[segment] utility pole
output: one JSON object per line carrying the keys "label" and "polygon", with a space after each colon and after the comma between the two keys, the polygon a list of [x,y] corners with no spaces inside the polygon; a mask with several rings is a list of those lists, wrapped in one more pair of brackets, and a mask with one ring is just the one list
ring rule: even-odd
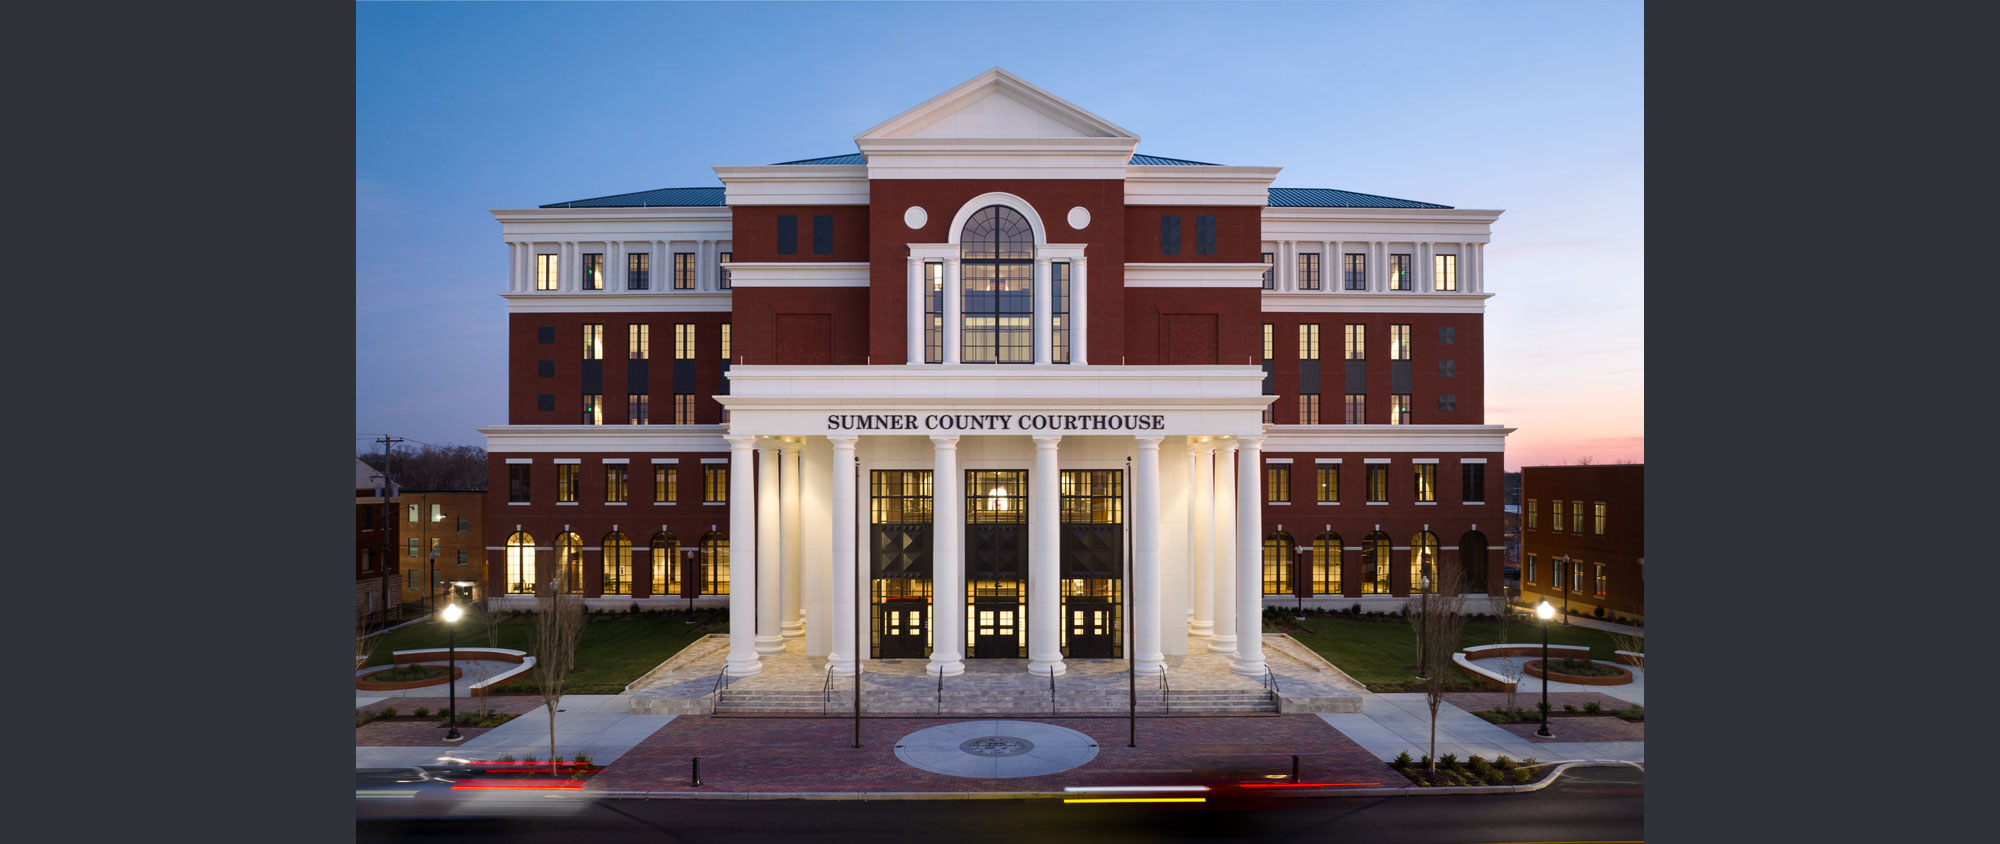
{"label": "utility pole", "polygon": [[386,627],[390,598],[390,569],[397,558],[394,553],[392,534],[396,522],[392,500],[394,496],[393,445],[405,440],[386,435],[376,440],[384,445],[384,466],[377,478],[382,481],[381,489],[385,519],[383,536],[384,548],[381,591],[382,607],[382,619]]}

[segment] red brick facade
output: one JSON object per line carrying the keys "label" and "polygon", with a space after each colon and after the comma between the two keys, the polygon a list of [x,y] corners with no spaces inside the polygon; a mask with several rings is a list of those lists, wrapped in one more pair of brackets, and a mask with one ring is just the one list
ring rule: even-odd
{"label": "red brick facade", "polygon": [[[1566,605],[1572,613],[1592,615],[1601,607],[1606,618],[1619,617],[1644,620],[1644,468],[1643,464],[1590,466],[1534,466],[1522,468],[1522,547],[1523,597],[1531,601],[1546,599],[1560,610]],[[1556,581],[1557,561],[1566,556],[1582,578],[1567,573],[1562,584]],[[1553,504],[1563,502],[1562,530],[1555,529]],[[1597,594],[1596,566],[1604,566],[1604,593]],[[1605,506],[1604,530],[1597,531],[1596,505]],[[1583,502],[1583,521],[1579,524],[1574,502]]]}

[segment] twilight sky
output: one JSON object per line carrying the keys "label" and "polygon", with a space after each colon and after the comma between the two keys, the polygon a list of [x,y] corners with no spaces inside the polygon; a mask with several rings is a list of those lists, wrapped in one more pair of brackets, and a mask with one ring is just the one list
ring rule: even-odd
{"label": "twilight sky", "polygon": [[1487,422],[1519,428],[1508,440],[1507,466],[1644,458],[1643,6],[1636,2],[1000,4],[362,3],[356,7],[356,441],[388,433],[422,442],[485,444],[474,428],[505,422],[505,248],[489,211],[663,187],[719,185],[710,166],[757,164],[854,152],[852,136],[995,65],[1140,135],[1139,152],[1228,164],[1283,166],[1274,186],[1335,188],[1505,212],[1487,249]]}

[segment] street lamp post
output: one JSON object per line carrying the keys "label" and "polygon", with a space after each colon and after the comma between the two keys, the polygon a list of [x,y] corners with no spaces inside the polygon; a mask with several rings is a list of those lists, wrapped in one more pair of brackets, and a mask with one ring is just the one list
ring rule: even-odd
{"label": "street lamp post", "polygon": [[1535,735],[1546,738],[1553,737],[1549,727],[1548,676],[1549,672],[1548,653],[1548,621],[1554,614],[1553,607],[1544,599],[1536,608],[1537,617],[1542,621],[1543,644],[1542,648],[1544,668],[1542,679],[1542,702],[1541,709],[1542,719],[1540,728]]}
{"label": "street lamp post", "polygon": [[[456,623],[463,613],[456,600],[456,589],[454,584],[451,602],[443,609],[442,616],[448,630],[449,675],[456,675],[455,662],[455,635]],[[462,737],[457,728],[455,709],[455,677],[448,677],[447,684],[448,706],[448,731],[443,740],[449,742],[460,741]]]}
{"label": "street lamp post", "polygon": [[1569,599],[1571,587],[1575,580],[1575,563],[1568,554],[1563,556],[1565,579],[1561,585],[1564,602],[1562,616],[1562,625],[1569,626]]}
{"label": "street lamp post", "polygon": [[1420,583],[1420,621],[1417,628],[1420,654],[1419,677],[1428,679],[1428,653],[1425,637],[1425,630],[1430,624],[1429,612],[1430,596],[1432,583],[1429,562],[1423,562]]}

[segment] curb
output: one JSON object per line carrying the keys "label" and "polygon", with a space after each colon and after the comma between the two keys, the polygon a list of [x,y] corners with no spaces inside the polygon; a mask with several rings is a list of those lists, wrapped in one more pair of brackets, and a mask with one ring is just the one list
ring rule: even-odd
{"label": "curb", "polygon": [[[1073,792],[715,792],[591,791],[586,789],[582,794],[588,797],[618,799],[717,799],[740,800],[879,800],[1056,799],[1077,797]],[[1528,793],[1548,788],[1565,771],[1573,767],[1640,767],[1643,771],[1643,764],[1617,760],[1575,760],[1559,763],[1544,777],[1536,782],[1516,785],[1488,786],[1369,788],[1336,790],[1288,791],[1259,796],[1279,798],[1334,797],[1353,796],[1380,797]]]}

